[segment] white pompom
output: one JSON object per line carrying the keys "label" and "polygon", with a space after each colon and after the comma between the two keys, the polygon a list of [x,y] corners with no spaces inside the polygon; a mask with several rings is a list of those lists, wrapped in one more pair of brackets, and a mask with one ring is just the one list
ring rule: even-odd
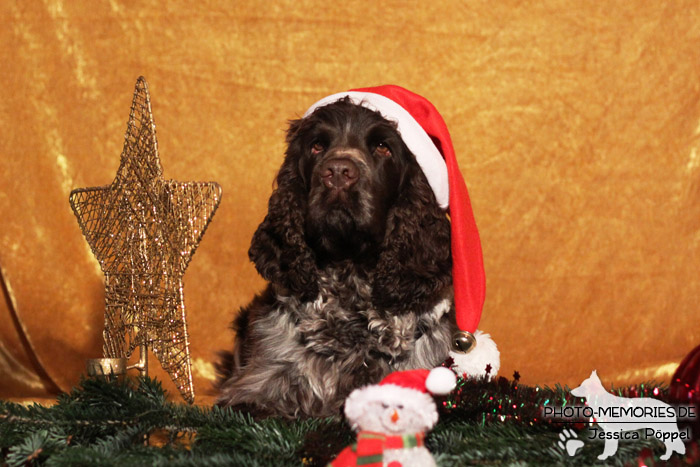
{"label": "white pompom", "polygon": [[481,376],[486,375],[486,367],[490,364],[489,379],[496,375],[500,367],[500,353],[495,343],[491,338],[489,334],[477,330],[474,334],[476,342],[475,348],[466,354],[453,351],[450,354],[454,361],[454,369],[459,374],[465,373],[469,376]]}
{"label": "white pompom", "polygon": [[425,382],[426,389],[433,395],[445,395],[450,393],[456,386],[456,377],[453,371],[444,367],[436,367],[431,370]]}

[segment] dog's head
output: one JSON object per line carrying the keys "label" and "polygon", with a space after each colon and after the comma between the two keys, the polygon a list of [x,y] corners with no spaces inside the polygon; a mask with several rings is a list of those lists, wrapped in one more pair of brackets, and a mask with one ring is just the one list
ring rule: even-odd
{"label": "dog's head", "polygon": [[449,222],[437,203],[434,195],[413,155],[404,143],[395,125],[376,112],[344,99],[319,108],[304,118],[291,122],[287,136],[288,149],[277,179],[277,186],[271,197],[267,216],[256,232],[249,253],[261,275],[272,282],[310,298],[316,295],[315,278],[319,267],[338,262],[349,261],[363,268],[372,279],[375,301],[409,300],[432,293],[449,283],[451,263]]}
{"label": "dog's head", "polygon": [[589,377],[582,382],[581,385],[571,390],[571,394],[577,397],[587,398],[587,399],[597,395],[607,393],[598,376],[596,371],[594,370]]}
{"label": "dog's head", "polygon": [[306,118],[292,122],[288,135],[288,156],[299,160],[299,169],[308,197],[305,228],[306,239],[320,262],[351,258],[359,260],[364,256],[372,256],[385,237],[388,213],[401,189],[412,156],[403,142],[395,126],[377,113],[344,100],[322,107]]}

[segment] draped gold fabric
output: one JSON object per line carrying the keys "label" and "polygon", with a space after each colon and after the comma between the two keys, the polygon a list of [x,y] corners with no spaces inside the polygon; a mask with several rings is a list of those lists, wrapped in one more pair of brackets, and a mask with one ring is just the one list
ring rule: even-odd
{"label": "draped gold fabric", "polygon": [[480,328],[491,333],[501,348],[504,376],[518,370],[527,384],[578,383],[595,368],[606,384],[668,379],[681,358],[700,341],[700,5],[695,1],[525,1],[337,2],[296,0],[283,2],[25,1],[0,1],[0,268],[0,397],[37,398],[68,389],[78,381],[87,358],[100,357],[104,279],[70,209],[67,196],[72,188],[108,184],[116,174],[135,79],[142,74],[148,79],[165,179],[218,181],[225,191],[220,208],[184,278],[197,402],[208,403],[216,351],[231,347],[233,336],[227,327],[235,311],[264,286],[246,256],[251,234],[264,216],[272,181],[283,155],[285,123],[323,95],[356,87],[397,83],[429,98],[442,113],[450,129],[481,233],[487,274],[487,299]]}

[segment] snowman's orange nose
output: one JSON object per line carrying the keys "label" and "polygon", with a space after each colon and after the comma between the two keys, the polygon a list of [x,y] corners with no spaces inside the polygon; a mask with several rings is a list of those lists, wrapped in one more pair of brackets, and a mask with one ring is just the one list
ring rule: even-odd
{"label": "snowman's orange nose", "polygon": [[393,423],[396,423],[398,421],[399,417],[399,416],[396,410],[394,410],[392,416],[390,418]]}

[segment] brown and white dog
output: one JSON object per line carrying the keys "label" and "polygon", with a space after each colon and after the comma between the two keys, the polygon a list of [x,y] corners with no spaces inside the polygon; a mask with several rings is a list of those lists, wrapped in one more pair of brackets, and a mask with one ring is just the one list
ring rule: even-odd
{"label": "brown and white dog", "polygon": [[248,255],[270,285],[240,312],[232,325],[237,335],[233,352],[224,353],[219,363],[218,404],[245,409],[259,416],[273,415],[286,417],[338,415],[348,393],[361,386],[378,382],[391,371],[416,368],[431,368],[441,364],[449,355],[452,336],[456,329],[452,295],[452,264],[449,222],[415,156],[405,143],[394,122],[346,97],[319,107],[303,118],[291,122],[288,132],[286,156],[278,174],[266,216],[254,236]]}

